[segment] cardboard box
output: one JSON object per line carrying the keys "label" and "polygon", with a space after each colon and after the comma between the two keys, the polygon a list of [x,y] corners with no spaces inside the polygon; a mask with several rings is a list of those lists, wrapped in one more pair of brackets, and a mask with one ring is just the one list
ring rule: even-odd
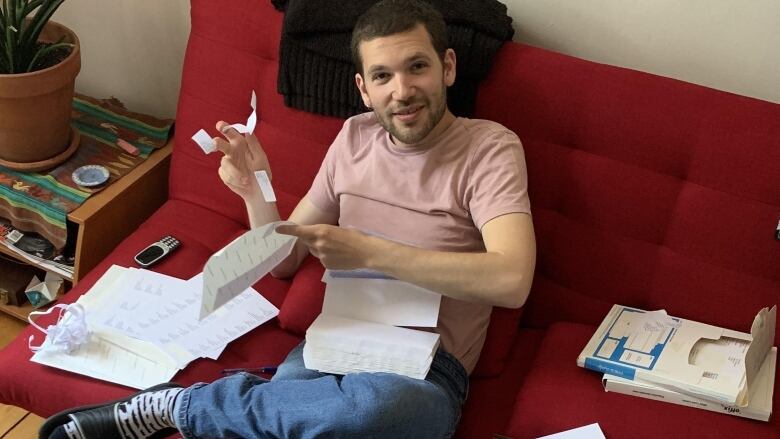
{"label": "cardboard box", "polygon": [[576,360],[579,366],[631,380],[638,380],[668,388],[696,397],[730,406],[746,407],[748,403],[748,392],[773,343],[775,335],[776,307],[762,309],[754,320],[749,334],[670,316],[664,311],[646,311],[615,304]]}
{"label": "cardboard box", "polygon": [[673,390],[637,380],[633,381],[605,374],[602,379],[605,390],[618,393],[661,401],[717,412],[768,422],[771,417],[777,352],[777,348],[772,347],[767,355],[749,391],[749,401],[747,406],[741,407],[734,405],[728,405],[691,396]]}

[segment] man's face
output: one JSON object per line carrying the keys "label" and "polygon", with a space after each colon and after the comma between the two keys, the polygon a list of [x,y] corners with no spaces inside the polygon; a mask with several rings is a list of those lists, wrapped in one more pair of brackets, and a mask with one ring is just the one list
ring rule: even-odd
{"label": "man's face", "polygon": [[453,84],[455,77],[455,53],[448,48],[442,63],[432,44],[428,32],[422,24],[409,31],[361,42],[359,48],[363,63],[364,75],[356,74],[356,82],[366,106],[372,108],[382,126],[392,135],[395,142],[408,145],[418,143],[424,139],[439,126],[447,110],[446,101],[446,87]]}

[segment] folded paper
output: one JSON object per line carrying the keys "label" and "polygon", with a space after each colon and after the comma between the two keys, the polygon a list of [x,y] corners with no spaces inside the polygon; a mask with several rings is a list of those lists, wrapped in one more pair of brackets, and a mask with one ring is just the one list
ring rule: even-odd
{"label": "folded paper", "polygon": [[[257,121],[257,100],[255,91],[253,89],[251,97],[250,104],[252,111],[247,120],[246,124],[235,123],[229,126],[235,129],[242,134],[250,134],[254,132]],[[206,154],[216,151],[216,145],[213,140],[203,128],[192,136],[192,138]]]}
{"label": "folded paper", "polygon": [[290,254],[297,238],[292,236],[280,234],[275,231],[275,227],[280,224],[293,224],[288,222],[273,222],[246,232],[209,258],[203,269],[203,291],[200,310],[200,319],[204,318],[262,278]]}
{"label": "folded paper", "polygon": [[38,308],[54,301],[57,297],[59,291],[63,284],[63,279],[55,273],[47,272],[43,281],[34,276],[32,280],[25,290],[25,294],[33,307]]}

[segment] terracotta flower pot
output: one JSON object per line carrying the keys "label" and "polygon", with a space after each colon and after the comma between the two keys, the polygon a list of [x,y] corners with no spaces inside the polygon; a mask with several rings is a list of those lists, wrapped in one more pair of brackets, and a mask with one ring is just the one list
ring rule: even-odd
{"label": "terracotta flower pot", "polygon": [[64,35],[66,41],[74,44],[70,55],[60,63],[45,69],[29,73],[15,74],[0,74],[0,165],[20,171],[36,171],[51,168],[67,160],[78,147],[78,132],[70,127],[71,111],[75,79],[81,68],[80,47],[77,36],[68,28],[60,24],[50,21],[41,33],[40,41],[54,42]]}

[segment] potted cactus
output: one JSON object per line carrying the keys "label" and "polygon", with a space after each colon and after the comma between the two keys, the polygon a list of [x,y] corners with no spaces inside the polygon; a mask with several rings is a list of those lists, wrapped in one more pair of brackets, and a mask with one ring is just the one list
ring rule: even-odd
{"label": "potted cactus", "polygon": [[78,132],[70,127],[70,118],[75,79],[81,67],[79,41],[74,32],[62,25],[51,21],[51,17],[64,0],[1,0],[0,5],[0,166],[22,171],[38,171],[53,167],[65,161],[78,147]]}

